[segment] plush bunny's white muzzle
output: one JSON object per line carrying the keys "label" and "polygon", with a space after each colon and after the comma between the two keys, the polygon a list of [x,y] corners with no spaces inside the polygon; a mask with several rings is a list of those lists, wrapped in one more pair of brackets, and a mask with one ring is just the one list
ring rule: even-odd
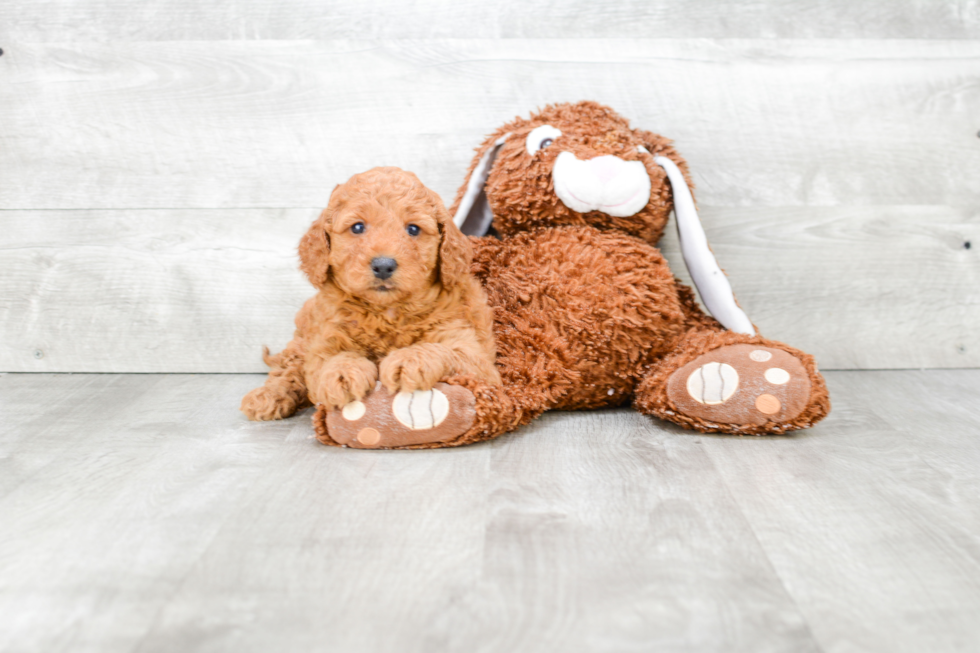
{"label": "plush bunny's white muzzle", "polygon": [[639,161],[625,161],[613,155],[606,155],[580,161],[572,152],[563,151],[556,158],[552,174],[556,194],[567,207],[579,213],[598,211],[614,217],[626,217],[634,215],[646,206],[650,198],[651,182],[644,164]]}

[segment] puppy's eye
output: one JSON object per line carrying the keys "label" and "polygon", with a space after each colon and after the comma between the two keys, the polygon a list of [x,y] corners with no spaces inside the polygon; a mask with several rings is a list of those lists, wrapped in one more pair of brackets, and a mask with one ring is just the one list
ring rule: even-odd
{"label": "puppy's eye", "polygon": [[350,227],[350,231],[354,234],[361,234],[365,232],[366,226],[363,222],[357,222]]}
{"label": "puppy's eye", "polygon": [[421,229],[417,225],[413,224],[409,224],[406,228],[409,235],[414,237],[419,235],[421,233]]}
{"label": "puppy's eye", "polygon": [[550,125],[542,125],[532,130],[528,135],[526,141],[526,149],[529,155],[533,156],[537,152],[551,145],[562,133],[560,130]]}

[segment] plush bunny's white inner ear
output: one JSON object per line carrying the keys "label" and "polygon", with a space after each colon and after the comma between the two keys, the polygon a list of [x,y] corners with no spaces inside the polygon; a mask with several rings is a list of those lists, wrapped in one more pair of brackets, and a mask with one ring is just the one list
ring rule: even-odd
{"label": "plush bunny's white inner ear", "polygon": [[695,207],[691,193],[683,174],[673,161],[665,157],[655,156],[654,161],[666,171],[673,190],[675,216],[683,258],[693,281],[704,304],[713,317],[729,330],[748,335],[755,335],[755,330],[747,316],[737,304],[729,281],[720,268],[709,246]]}
{"label": "plush bunny's white inner ear", "polygon": [[501,137],[484,153],[473,172],[467,184],[466,190],[453,220],[465,235],[484,236],[489,230],[493,217],[484,189],[489,174],[500,148],[511,134],[509,133]]}

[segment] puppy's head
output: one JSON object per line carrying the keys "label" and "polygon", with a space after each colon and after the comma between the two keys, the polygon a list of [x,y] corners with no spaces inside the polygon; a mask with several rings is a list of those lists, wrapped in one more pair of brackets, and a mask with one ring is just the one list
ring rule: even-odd
{"label": "puppy's head", "polygon": [[467,179],[459,191],[452,210],[464,234],[483,235],[491,225],[503,236],[543,226],[590,225],[599,229],[623,231],[654,243],[660,238],[673,205],[672,191],[664,169],[653,160],[660,155],[675,162],[690,186],[686,164],[666,138],[650,132],[631,128],[627,120],[606,106],[590,101],[551,105],[525,119],[518,118],[499,128],[483,142],[474,159]]}
{"label": "puppy's head", "polygon": [[452,221],[440,197],[422,184],[415,175],[394,167],[380,167],[356,175],[333,190],[327,207],[299,243],[301,267],[315,287],[322,288],[331,283],[346,293],[376,305],[392,305],[415,296],[437,284],[447,287],[453,286],[468,274],[472,255],[469,243]]}

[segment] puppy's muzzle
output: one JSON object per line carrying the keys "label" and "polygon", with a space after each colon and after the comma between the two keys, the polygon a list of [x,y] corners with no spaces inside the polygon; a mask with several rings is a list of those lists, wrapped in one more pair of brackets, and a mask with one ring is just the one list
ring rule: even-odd
{"label": "puppy's muzzle", "polygon": [[391,277],[397,268],[397,263],[394,258],[382,257],[377,257],[372,259],[371,264],[371,269],[375,277],[381,280],[385,280]]}

